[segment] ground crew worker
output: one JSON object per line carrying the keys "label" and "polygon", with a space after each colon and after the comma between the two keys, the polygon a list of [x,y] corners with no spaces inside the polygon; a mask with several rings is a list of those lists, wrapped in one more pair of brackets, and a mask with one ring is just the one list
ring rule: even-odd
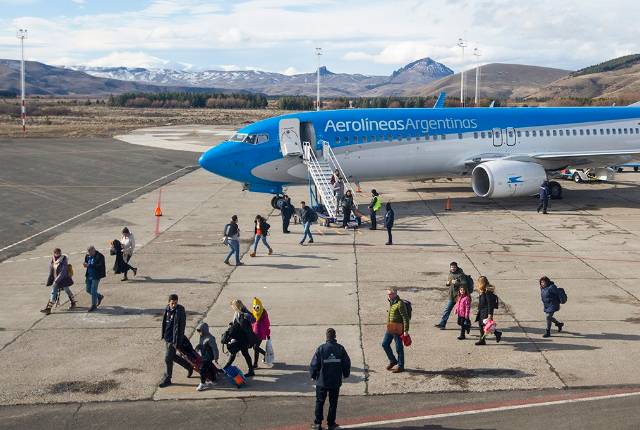
{"label": "ground crew worker", "polygon": [[370,211],[371,225],[370,230],[377,230],[377,223],[376,214],[382,206],[382,202],[377,191],[374,188],[371,192],[372,195],[372,199],[368,207]]}
{"label": "ground crew worker", "polygon": [[326,329],[326,342],[318,347],[314,355],[310,364],[310,371],[311,377],[316,383],[316,396],[315,419],[311,429],[321,429],[321,425],[323,420],[323,408],[328,394],[329,400],[329,407],[327,417],[328,430],[332,430],[340,428],[336,423],[337,406],[342,378],[349,378],[351,364],[349,356],[344,347],[336,342],[336,331],[332,328]]}
{"label": "ground crew worker", "polygon": [[539,193],[540,199],[540,203],[537,209],[538,214],[542,208],[543,214],[547,214],[548,203],[550,198],[550,193],[549,182],[545,180],[540,186]]}

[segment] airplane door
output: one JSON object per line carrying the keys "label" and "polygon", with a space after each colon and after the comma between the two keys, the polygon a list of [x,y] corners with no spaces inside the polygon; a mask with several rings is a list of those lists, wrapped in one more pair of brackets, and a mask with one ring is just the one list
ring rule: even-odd
{"label": "airplane door", "polygon": [[503,134],[501,129],[499,128],[494,128],[492,131],[493,141],[493,146],[498,147],[502,146],[503,142]]}
{"label": "airplane door", "polygon": [[279,121],[279,137],[282,156],[297,156],[302,154],[303,150],[301,140],[300,122],[298,118],[287,118]]}
{"label": "airplane door", "polygon": [[516,144],[516,133],[514,128],[512,127],[508,127],[503,133],[504,138],[504,142],[509,146],[515,146]]}

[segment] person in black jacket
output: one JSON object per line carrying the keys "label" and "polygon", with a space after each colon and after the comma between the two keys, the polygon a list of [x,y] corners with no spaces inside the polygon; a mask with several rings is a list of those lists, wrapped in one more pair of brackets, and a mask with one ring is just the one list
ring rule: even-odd
{"label": "person in black jacket", "polygon": [[231,306],[234,312],[234,319],[229,325],[227,331],[223,337],[223,344],[227,340],[227,348],[230,354],[228,361],[223,368],[231,366],[235,360],[237,353],[241,352],[247,364],[248,372],[245,376],[250,377],[255,376],[253,364],[250,356],[248,350],[253,347],[258,343],[258,339],[253,331],[252,326],[255,319],[251,313],[240,300],[236,299],[231,302]]}
{"label": "person in black jacket", "polygon": [[123,274],[122,282],[128,280],[127,273],[129,270],[133,271],[135,277],[138,269],[128,264],[124,256],[122,243],[119,240],[115,239],[111,242],[111,248],[110,253],[115,256],[115,260],[113,270],[115,274]]}
{"label": "person in black jacket", "polygon": [[550,187],[549,182],[546,180],[540,185],[539,192],[540,203],[537,209],[538,214],[542,208],[543,214],[547,214],[548,203],[550,198]]}
{"label": "person in black jacket", "polygon": [[388,234],[388,240],[385,245],[393,245],[392,236],[392,229],[394,224],[395,216],[394,210],[392,208],[390,203],[386,203],[386,211],[384,219],[384,225],[387,230]]}
{"label": "person in black jacket", "polygon": [[309,237],[309,243],[314,243],[313,236],[311,232],[311,226],[313,222],[314,212],[303,200],[300,204],[301,206],[300,219],[304,226],[304,232],[302,240],[300,241],[300,245],[304,245],[306,238]]}
{"label": "person in black jacket", "polygon": [[539,281],[542,302],[544,306],[544,311],[546,315],[546,331],[543,337],[547,338],[551,336],[551,323],[555,324],[559,332],[561,332],[564,325],[564,323],[557,320],[554,316],[555,313],[559,311],[561,302],[560,298],[560,294],[556,285],[548,277],[544,276]]}
{"label": "person in black jacket", "polygon": [[92,312],[96,310],[98,306],[102,303],[104,296],[98,293],[99,280],[106,277],[105,258],[101,253],[97,251],[93,245],[88,248],[83,265],[86,269],[85,279],[86,283],[86,292],[91,295],[91,301],[92,305],[87,312]]}
{"label": "person in black jacket", "polygon": [[177,350],[183,343],[186,324],[186,312],[184,307],[178,304],[178,294],[170,294],[168,304],[165,310],[162,322],[162,338],[165,342],[166,346],[165,358],[166,370],[163,381],[159,385],[160,389],[171,385],[173,365],[174,361],[183,367],[188,371],[188,377],[190,377],[193,371],[192,366],[184,359],[180,356],[176,354]]}
{"label": "person in black jacket", "polygon": [[314,355],[310,364],[310,371],[311,377],[316,383],[316,393],[315,420],[312,429],[321,429],[321,425],[323,420],[323,410],[325,401],[328,394],[329,400],[329,407],[327,417],[328,430],[331,430],[339,428],[336,422],[336,416],[339,393],[343,378],[348,378],[350,374],[351,362],[348,354],[343,346],[337,343],[336,338],[336,331],[332,328],[328,328],[326,332],[326,342],[318,347]]}
{"label": "person in black jacket", "polygon": [[264,217],[257,215],[254,221],[254,241],[253,245],[254,247],[253,252],[249,253],[251,257],[256,257],[257,247],[261,239],[268,250],[268,254],[272,255],[273,251],[266,239],[270,228],[270,226]]}
{"label": "person in black jacket", "polygon": [[[498,308],[498,297],[494,294],[495,287],[489,283],[488,279],[484,276],[480,276],[478,280],[478,292],[479,290],[478,310],[475,321],[478,322],[481,337],[479,341],[474,344],[477,345],[486,345],[484,333],[484,320],[487,319],[493,320],[493,316],[494,310]],[[496,342],[500,343],[502,332],[495,330]]]}
{"label": "person in black jacket", "polygon": [[282,223],[283,233],[287,234],[290,233],[289,228],[290,221],[295,211],[295,209],[291,203],[291,199],[288,195],[284,195],[283,197],[281,209]]}
{"label": "person in black jacket", "polygon": [[352,195],[351,190],[347,190],[342,200],[343,220],[342,227],[346,229],[350,220],[352,211],[354,206],[354,200]]}

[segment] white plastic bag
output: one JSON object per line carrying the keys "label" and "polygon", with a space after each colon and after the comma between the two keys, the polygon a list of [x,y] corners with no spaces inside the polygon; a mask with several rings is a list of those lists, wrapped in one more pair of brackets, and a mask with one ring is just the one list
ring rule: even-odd
{"label": "white plastic bag", "polygon": [[268,339],[266,343],[265,350],[265,358],[264,360],[267,365],[272,366],[273,366],[275,357],[274,355],[274,351],[271,339]]}

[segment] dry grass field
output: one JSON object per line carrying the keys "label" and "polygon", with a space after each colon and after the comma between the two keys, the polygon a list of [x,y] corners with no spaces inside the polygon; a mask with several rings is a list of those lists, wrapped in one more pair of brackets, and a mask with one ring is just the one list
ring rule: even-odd
{"label": "dry grass field", "polygon": [[[283,111],[272,109],[241,110],[223,109],[203,109],[125,108],[93,103],[89,106],[80,101],[78,104],[53,100],[33,100],[27,102],[27,137],[108,137],[139,128],[172,125],[200,124],[236,127],[262,119],[282,114]],[[0,100],[0,137],[22,137],[21,122],[19,116],[19,107],[14,100],[6,101]]]}

